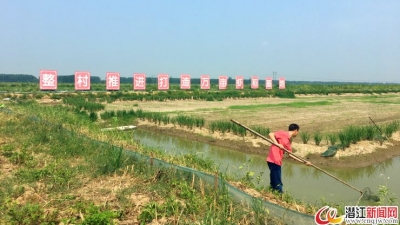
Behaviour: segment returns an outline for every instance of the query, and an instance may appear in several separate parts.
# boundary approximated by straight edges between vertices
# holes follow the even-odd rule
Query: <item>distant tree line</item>
[[[0,74],[0,82],[39,82],[38,78],[32,75],[24,74]],[[380,83],[357,82],[345,82],[331,81],[327,82],[321,81],[287,81],[286,79],[286,84],[321,84],[330,85],[351,83],[352,84],[378,84]],[[57,75],[58,83],[74,83],[74,79],[75,75]],[[146,83],[151,84],[157,84],[157,76],[146,76]],[[99,77],[95,76],[90,76],[91,83],[103,83],[106,82]],[[128,83],[133,84],[133,77],[120,77],[120,83]],[[180,77],[170,77],[169,81],[171,85],[172,84],[180,84]],[[200,84],[200,78],[191,78],[191,84],[193,85]],[[218,78],[211,78],[209,83],[217,85],[219,81]],[[234,79],[236,78],[228,77],[228,84],[235,84],[236,80]],[[264,86],[265,81],[263,77],[259,77],[259,84]],[[249,85],[251,81],[248,77],[248,79],[244,79],[244,84]],[[275,85],[278,81],[274,81]]]
[[[32,75],[20,74],[0,74],[0,82],[38,82],[38,78]]]
[[[22,74],[0,74],[0,82],[39,82],[39,78],[32,75]],[[57,83],[74,83],[75,79],[75,75],[57,75]],[[133,77],[120,77],[120,83],[133,83]],[[90,76],[91,83],[97,83],[106,82],[97,76]],[[146,76],[146,83],[153,83],[153,84],[157,83],[157,77],[152,77]],[[176,78],[170,77],[170,84],[180,84],[180,77]],[[200,78],[191,78],[191,84],[200,84]],[[228,84],[235,84],[235,79],[228,77]],[[218,79],[210,79],[211,84],[218,84]],[[246,84],[250,84],[250,79],[245,79],[244,82]]]
[[[32,75],[20,74],[0,74],[0,82],[39,82],[38,78]],[[57,78],[58,83],[74,83],[74,75],[58,75]],[[157,76],[152,77],[146,76],[146,83],[151,84],[157,84]],[[133,83],[133,77],[120,77],[120,83]],[[97,83],[106,82],[97,76],[90,76],[91,83]],[[170,77],[169,84],[180,84],[180,77]],[[200,78],[191,78],[191,84],[200,84]],[[228,77],[228,84],[235,84],[235,79],[231,77]],[[218,84],[219,81],[216,77],[215,79],[211,78],[210,81],[211,84]],[[250,79],[244,79],[244,84],[250,84]],[[260,79],[260,85],[264,81]]]
[[[0,74],[0,82],[39,82],[39,78],[36,77],[32,75],[22,74]],[[57,82],[62,83],[74,83],[75,79],[75,75],[58,75],[57,78]],[[90,79],[91,83],[99,83],[103,81],[99,77],[95,76],[91,76]]]
[[[58,75],[57,78],[57,82],[62,83],[74,83],[75,81],[75,75]],[[93,83],[100,83],[102,82],[100,78],[101,77],[94,76],[90,76],[90,82]]]

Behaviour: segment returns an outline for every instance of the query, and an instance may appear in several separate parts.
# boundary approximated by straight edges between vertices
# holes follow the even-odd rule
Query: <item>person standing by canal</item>
[[[291,143],[291,139],[297,136],[299,132],[300,127],[296,124],[290,124],[287,132],[282,130],[274,132],[269,133],[269,138],[276,144],[272,144],[271,146],[266,160],[270,171],[270,185],[272,189],[280,193],[283,193],[283,185],[281,175],[282,160],[285,152],[283,149],[285,149],[292,153]],[[305,161],[301,161],[291,154],[288,155],[294,159],[303,163]],[[307,161],[304,163],[309,166],[311,163]]]

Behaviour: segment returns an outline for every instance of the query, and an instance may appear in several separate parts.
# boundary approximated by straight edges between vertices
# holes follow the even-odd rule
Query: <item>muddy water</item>
[[[231,176],[240,178],[244,177],[247,172],[254,172],[253,181],[256,185],[269,186],[269,170],[264,157],[257,155],[248,154],[207,144],[184,139],[141,130],[135,130],[133,134],[134,139],[144,145],[164,151],[170,154],[197,154],[203,157],[212,159],[222,172],[225,172]],[[359,192],[315,169],[315,168],[296,163],[290,160],[285,160],[282,168],[284,189],[290,193],[295,199],[313,203],[319,203],[325,200],[329,202],[342,203],[349,205],[355,205],[360,196]],[[389,188],[390,196],[400,198],[400,156],[382,163],[362,168],[351,169],[337,168],[326,168],[320,167],[323,169],[359,190],[363,190],[368,187],[374,194],[378,194],[379,185],[383,185]]]

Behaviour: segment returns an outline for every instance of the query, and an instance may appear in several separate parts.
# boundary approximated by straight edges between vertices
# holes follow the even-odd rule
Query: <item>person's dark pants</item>
[[[270,170],[270,184],[272,189],[278,191],[279,193],[283,193],[283,186],[281,178],[281,166],[278,165],[270,162],[267,162],[268,166]]]

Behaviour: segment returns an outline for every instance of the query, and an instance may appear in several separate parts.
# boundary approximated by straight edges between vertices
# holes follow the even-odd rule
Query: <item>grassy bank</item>
[[[91,121],[82,119],[76,114],[69,114],[68,112],[39,106],[33,103],[12,106],[14,113],[0,112],[0,123],[1,147],[0,156],[1,164],[0,187],[0,223],[13,224],[130,224],[138,223],[145,224],[155,221],[164,224],[264,224],[281,224],[269,216],[268,210],[259,206],[241,205],[233,201],[223,188],[215,191],[214,187],[198,181],[194,182],[192,178],[171,169],[162,169],[150,166],[147,162],[133,159],[124,154],[121,148],[115,148],[101,142],[94,142],[81,135],[77,131],[85,132],[92,129],[96,134],[96,125],[91,125]],[[213,166],[200,160],[194,161],[190,156],[185,159],[176,159],[199,167],[210,168]],[[136,149],[143,152],[152,150]],[[122,138],[114,142],[124,142]]]

